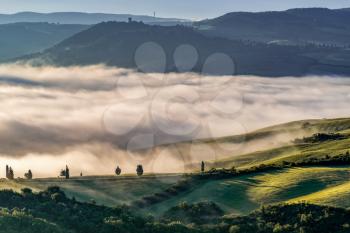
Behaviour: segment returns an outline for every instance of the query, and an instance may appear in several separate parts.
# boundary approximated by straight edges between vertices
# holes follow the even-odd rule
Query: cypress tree
[[[144,171],[143,170],[143,166],[142,165],[138,165],[136,171],[138,176],[142,176]]]

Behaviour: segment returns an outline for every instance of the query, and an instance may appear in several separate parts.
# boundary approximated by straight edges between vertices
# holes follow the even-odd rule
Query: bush
[[[60,187],[56,186],[51,186],[47,188],[47,192],[51,194],[56,193],[57,193],[61,192]]]
[[[231,226],[229,229],[229,233],[240,233],[241,231],[240,232],[240,227],[238,226]]]
[[[164,222],[178,221],[184,223],[193,223],[201,225],[202,224],[206,224],[210,223],[217,222],[219,218],[221,218],[224,213],[219,206],[212,202],[202,202],[194,204],[190,204],[183,202],[178,205],[172,208],[165,212],[162,218]]]
[[[51,199],[56,202],[64,202],[65,200],[65,196],[61,193],[55,193],[51,194]]]
[[[25,188],[21,189],[22,194],[24,195],[28,195],[32,194],[32,190],[29,188]]]

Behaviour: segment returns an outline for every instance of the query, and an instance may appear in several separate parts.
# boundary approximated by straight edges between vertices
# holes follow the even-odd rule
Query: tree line
[[[6,166],[6,178],[10,180],[12,180],[16,177],[15,176],[13,168],[7,165]],[[27,179],[31,179],[33,178],[33,174],[31,170],[29,168],[28,173],[27,171],[24,175],[24,177]]]
[[[218,177],[223,176],[223,177],[254,173],[257,172],[264,172],[286,168],[293,167],[318,166],[318,165],[327,166],[350,165],[350,151],[345,152],[347,153],[334,156],[327,155],[323,157],[317,158],[309,158],[294,162],[287,161],[283,161],[277,164],[274,163],[270,164],[265,164],[263,163],[257,166],[249,167],[251,168],[237,170],[234,166],[229,169],[222,168],[222,169],[213,168],[207,171],[206,170],[205,163],[203,160],[200,164],[200,177]],[[10,180],[14,180],[14,171],[11,166],[6,165],[6,178]],[[67,164],[65,169],[62,169],[59,176],[66,179],[70,179],[70,171]],[[140,163],[136,168],[136,172],[137,176],[141,176],[145,173],[143,167]],[[25,178],[29,180],[33,178],[33,172],[29,169],[24,175]],[[122,174],[122,170],[118,165],[115,171],[115,175],[119,176]],[[83,176],[82,171],[79,176]]]
[[[14,171],[12,167],[8,165],[6,165],[6,178],[10,180],[14,180],[15,179],[15,175]],[[67,164],[65,168],[66,169],[62,169],[59,174],[59,177],[63,177],[66,179],[70,179],[70,170]],[[138,176],[142,176],[144,174],[144,170],[142,165],[140,163],[136,168],[136,173]],[[24,175],[25,178],[29,180],[32,179],[33,179],[33,174],[31,170],[29,169]],[[122,170],[118,165],[117,168],[115,169],[115,173],[118,177],[119,176],[122,174]],[[81,172],[80,174],[81,178],[83,176],[83,172]]]
[[[207,171],[206,170],[206,165],[203,160],[200,164],[200,175],[202,178],[205,177],[235,176],[237,175],[258,172],[266,172],[266,171],[282,169],[288,167],[297,167],[319,165],[329,166],[336,165],[350,165],[350,151],[345,152],[347,153],[334,156],[327,155],[322,158],[307,158],[300,161],[292,162],[294,161],[283,161],[278,164],[261,164],[250,168],[237,170],[233,167],[229,169],[222,168],[222,169],[213,168]],[[327,141],[342,140],[346,138],[346,136],[341,134],[336,134],[318,133],[309,137],[305,137],[301,139],[294,140],[294,143],[298,144],[311,143],[321,143]],[[7,165],[6,166],[6,179],[13,180],[15,176],[13,168]],[[59,177],[63,177],[66,179],[70,179],[70,170],[66,164],[66,168],[60,171]],[[142,164],[138,164],[136,167],[136,172],[137,176],[142,176],[144,173],[144,169]],[[24,175],[25,178],[29,180],[33,178],[33,172],[29,169]],[[115,175],[120,176],[122,173],[122,168],[118,165],[114,171]],[[310,123],[305,123],[302,128],[307,128]],[[83,174],[81,171],[80,175],[82,178]]]

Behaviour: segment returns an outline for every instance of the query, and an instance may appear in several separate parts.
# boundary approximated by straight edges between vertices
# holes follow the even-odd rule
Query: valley
[[[0,169],[3,173],[0,179],[0,233],[282,233],[350,233],[350,9],[347,1],[316,1],[309,2],[268,0],[206,1],[149,1],[101,0],[24,1],[2,1],[0,17]]]

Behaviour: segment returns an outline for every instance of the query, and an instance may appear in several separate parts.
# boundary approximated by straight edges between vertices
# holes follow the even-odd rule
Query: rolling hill
[[[332,156],[344,153],[350,149],[349,139],[350,131],[350,119],[345,119],[301,121],[275,127],[265,129],[255,132],[256,135],[262,132],[276,132],[292,129],[299,131],[299,135],[294,138],[295,139],[309,136],[317,132],[320,133],[338,133],[346,135],[346,138],[341,140],[334,140],[312,143],[291,143],[287,145],[279,146],[265,150],[260,150],[255,152],[227,158],[213,162],[213,166],[216,167],[245,166],[245,167],[250,166],[258,165],[262,163],[270,164],[273,163],[279,163],[284,161],[295,162],[300,161],[306,158],[319,158],[327,155]],[[225,138],[224,140],[230,140],[230,138]],[[304,132],[304,136],[300,135]]]
[[[183,202],[191,203],[202,202],[214,202],[227,213],[246,214],[258,208],[263,204],[267,205],[277,203],[297,203],[304,201],[317,204],[341,207],[350,207],[349,197],[350,195],[349,184],[350,165],[334,166],[318,165],[314,166],[291,167],[263,172],[258,172],[220,179],[195,180],[195,182],[181,184],[189,186],[183,190],[178,184],[189,179],[192,175],[164,174],[150,174],[143,177],[130,176],[112,177],[77,177],[70,180],[65,180],[54,178],[27,180],[18,179],[13,181],[1,180],[0,189],[12,189],[19,191],[27,186],[37,192],[52,186],[59,186],[66,192],[69,197],[74,197],[78,200],[89,202],[93,200],[98,204],[110,206],[125,204],[134,206],[135,201],[145,200],[144,197],[152,197],[161,201],[151,202],[142,208],[142,212],[151,213],[157,216],[161,215],[171,207]],[[234,166],[238,169],[242,169],[263,164],[303,161],[312,158],[323,158],[346,154],[350,149],[350,118],[337,119],[309,120],[295,122],[269,127],[244,136],[252,143],[256,140],[270,140],[278,135],[284,135],[286,131],[290,133],[289,146],[274,145],[274,148],[247,154],[230,157],[207,164],[207,170],[211,167],[229,167]],[[339,134],[344,136],[338,139],[300,143],[292,142],[297,138],[308,138],[315,133]],[[227,143],[236,143],[242,136],[227,137],[216,140]],[[170,190],[175,188],[179,191],[174,191],[165,195],[164,190]],[[204,140],[199,143],[214,143],[209,140]]]
[[[350,74],[350,66],[349,61],[350,51],[340,48],[308,45],[302,46],[284,46],[259,43],[253,43],[217,38],[207,37],[190,27],[180,26],[152,26],[137,22],[124,23],[110,22],[98,24],[71,37],[39,54],[23,57],[18,61],[29,62],[36,65],[51,65],[62,66],[104,64],[110,66],[137,69],[147,72],[178,72],[182,70],[177,68],[174,53],[177,48],[182,45],[191,45],[197,50],[198,58],[192,69],[186,71],[203,72],[207,74],[224,75],[241,74],[239,75],[278,76],[302,76],[310,74],[321,74],[346,75]],[[235,65],[233,69],[206,69],[222,61],[220,56],[214,56],[219,53],[223,53],[230,57]],[[143,44],[149,47],[139,49]],[[140,57],[134,57],[140,53]]]
[[[174,154],[181,156],[186,163],[188,170],[199,170],[201,160],[206,160],[207,168],[231,168],[232,166],[241,167],[247,167],[261,164],[262,163],[270,163],[279,162],[286,160],[297,161],[306,157],[318,157],[340,153],[346,151],[349,147],[349,139],[319,143],[303,144],[295,144],[293,141],[298,138],[309,137],[317,133],[343,133],[347,135],[350,133],[350,119],[346,118],[344,119],[306,120],[286,123],[269,127],[245,134],[213,139],[207,139],[178,143],[174,145],[166,145],[159,148],[169,150]]]
[[[344,186],[348,186],[349,167],[316,167],[314,168],[293,168],[282,171],[257,174],[222,180],[213,180],[198,184],[192,191],[183,193],[158,204],[149,207],[150,211],[156,214],[160,214],[170,207],[182,202],[193,203],[204,201],[211,201],[216,203],[227,213],[232,213],[240,215],[247,214],[263,205],[267,205],[275,203],[284,202],[296,203],[302,201],[306,201],[313,203],[342,207],[350,207],[350,202],[346,201],[349,197],[350,193]]]
[[[88,28],[90,26],[84,25],[73,24],[69,25],[60,24],[40,23],[13,23],[11,24],[0,24],[0,61],[3,61],[26,55],[28,54],[40,52],[48,48],[49,48],[65,39],[66,39],[79,32]]]
[[[8,182],[0,184],[1,189],[12,189],[18,191],[25,187],[28,187],[35,191],[44,190],[51,186],[59,186],[69,196],[81,201],[91,202],[93,200],[100,205],[116,206],[119,205],[131,205],[132,202],[138,200],[146,195],[151,195],[155,192],[159,192],[173,185],[178,181],[182,179],[182,175],[163,175],[159,176],[153,175],[147,175],[142,177],[130,176],[113,177],[109,176],[103,177],[102,176],[96,177],[77,177],[70,180],[64,180],[56,178],[36,179],[31,181],[23,180],[8,183]]]
[[[307,8],[303,9],[291,9],[286,11],[274,12],[260,12],[256,13],[242,12],[234,12],[226,14],[217,18],[196,22],[197,28],[205,34],[216,36],[221,36],[226,38],[258,41],[262,42],[278,44],[300,44],[311,43],[342,46],[349,46],[350,30],[349,29],[350,13],[349,9],[338,9],[334,10],[323,8]]]
[[[348,179],[350,171],[350,166],[334,167],[321,167],[299,168],[291,168],[280,171],[252,174],[239,177],[220,180],[211,180],[197,183],[188,191],[169,197],[165,200],[159,203],[143,208],[143,212],[149,212],[157,216],[161,215],[168,209],[182,202],[193,203],[210,201],[215,203],[227,213],[232,213],[240,215],[247,214],[263,205],[268,205],[281,202],[294,203],[305,201],[312,203],[340,207],[350,207],[350,203],[348,200],[350,196],[350,192],[348,188],[350,184]],[[177,175],[169,176],[158,175],[139,179],[135,177],[127,179],[123,177],[118,178],[114,177],[96,178],[97,177],[74,178],[70,180],[63,180],[55,178],[47,179],[40,179],[29,181],[22,180],[10,181],[1,181],[1,189],[13,189],[19,191],[26,187],[30,188],[36,192],[44,190],[51,186],[59,186],[70,197],[74,197],[80,201],[89,202],[93,201],[100,205],[115,206],[124,204],[129,205],[138,200],[171,187],[182,178]]]

